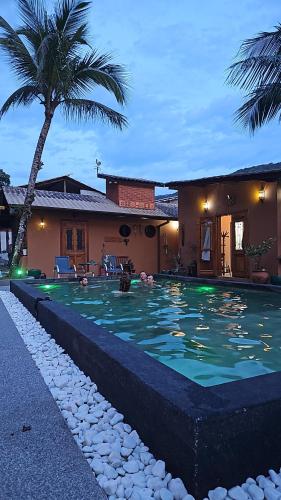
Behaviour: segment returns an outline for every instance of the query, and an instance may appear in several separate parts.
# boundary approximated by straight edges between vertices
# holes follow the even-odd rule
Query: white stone
[[[280,500],[281,498],[281,493],[276,489],[270,486],[268,486],[264,489],[264,493],[266,500]]]
[[[104,469],[104,465],[102,461],[103,460],[93,459],[91,462],[90,466],[94,471],[96,475],[101,474],[103,474]]]
[[[263,490],[256,485],[257,484],[251,483],[253,484],[249,484],[248,491],[249,496],[254,500],[263,500],[264,498],[264,494]]]
[[[84,417],[86,421],[87,422],[91,424],[93,424],[98,423],[98,419],[94,416],[96,415],[90,414],[88,414]]]
[[[276,473],[273,469],[270,469],[269,472],[270,477],[272,481],[275,485],[280,486],[281,484],[281,479],[280,475]]]
[[[244,490],[239,486],[234,486],[236,487],[231,488],[228,492],[229,497],[235,500],[248,500],[248,496]]]
[[[121,413],[116,413],[112,418],[110,421],[110,424],[113,426],[122,421],[124,417],[123,416]],[[110,414],[109,417],[110,419]]]
[[[125,448],[132,449],[137,445],[137,442],[134,436],[128,435],[126,434],[124,437],[123,443],[123,447]]]
[[[227,491],[226,489],[221,487],[218,487],[213,490],[210,490],[208,494],[210,500],[223,500],[225,499],[227,495]]]
[[[104,465],[104,470],[103,472],[105,476],[109,479],[116,479],[118,475],[118,474],[114,467],[111,466],[107,464]]]
[[[121,448],[121,455],[124,457],[128,457],[130,454],[131,456],[131,454],[133,450],[128,448],[122,447]]]
[[[168,484],[168,488],[170,492],[174,495],[175,500],[180,500],[188,493],[181,479],[179,478],[175,478],[177,479],[172,479]]]
[[[98,454],[102,456],[109,455],[111,452],[111,448],[109,444],[107,443],[103,443],[96,445],[96,450]]]
[[[123,467],[126,472],[131,473],[135,473],[139,471],[139,464],[137,460],[131,460],[125,463],[124,463]]]
[[[159,460],[155,464],[152,469],[152,473],[153,475],[162,479],[165,477],[165,464],[163,461]]]
[[[159,491],[160,499],[163,500],[172,500],[174,499],[174,495],[167,489],[165,488],[161,488]]]
[[[106,482],[103,487],[107,495],[114,495],[116,491],[117,487],[117,482],[115,480],[111,479]]]

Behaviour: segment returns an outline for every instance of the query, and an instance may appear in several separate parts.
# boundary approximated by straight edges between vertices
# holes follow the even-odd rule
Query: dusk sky
[[[90,15],[93,43],[101,52],[112,51],[116,61],[126,65],[130,74],[131,87],[128,106],[123,111],[129,119],[129,128],[122,133],[99,123],[83,125],[67,122],[57,112],[43,156],[44,166],[39,175],[39,180],[67,174],[100,189],[104,189],[104,181],[96,179],[95,158],[101,159],[103,172],[163,181],[192,178],[226,173],[236,169],[257,164],[281,161],[281,127],[276,120],[252,136],[233,122],[233,114],[242,101],[241,91],[225,85],[226,69],[232,63],[242,41],[260,31],[272,30],[281,20],[280,0],[203,0],[199,1],[191,0],[94,0]],[[37,103],[28,108],[20,108],[7,114],[0,123],[1,168],[10,174],[13,185],[26,183],[35,146],[43,119],[43,108]],[[0,105],[19,86],[0,52]],[[16,4],[14,0],[0,0],[0,14],[14,26],[18,24]],[[103,91],[88,96],[118,109],[111,97]]]

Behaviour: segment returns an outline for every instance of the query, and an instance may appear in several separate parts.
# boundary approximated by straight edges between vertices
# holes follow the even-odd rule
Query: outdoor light
[[[206,213],[208,211],[210,207],[209,202],[207,199],[207,197],[203,203],[203,208]]]
[[[170,224],[174,230],[178,231],[179,227],[179,222],[177,221],[170,221]]]
[[[41,230],[45,229],[45,222],[44,217],[42,217],[40,223],[39,222],[40,229],[43,229]]]
[[[265,189],[263,185],[262,184],[258,192],[258,198],[260,202],[264,202],[265,198]]]

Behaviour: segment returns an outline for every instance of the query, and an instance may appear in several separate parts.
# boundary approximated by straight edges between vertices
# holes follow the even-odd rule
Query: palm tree
[[[12,107],[21,105],[28,106],[37,100],[44,108],[44,121],[38,140],[33,159],[23,207],[21,212],[11,265],[10,274],[18,266],[28,221],[31,215],[31,206],[34,200],[34,190],[38,173],[42,165],[41,159],[47,137],[55,112],[59,107],[67,119],[86,120],[100,119],[120,129],[127,125],[126,117],[99,102],[87,98],[87,93],[100,85],[112,94],[120,105],[126,104],[127,76],[124,67],[112,63],[111,54],[99,54],[92,49],[88,40],[88,26],[86,18],[91,2],[79,0],[57,0],[53,14],[48,13],[43,0],[18,0],[18,7],[22,26],[15,30],[0,16],[0,47],[5,53],[12,69],[23,85],[9,97],[0,110],[0,119]]]
[[[278,115],[281,120],[281,25],[278,25],[273,32],[264,32],[260,33],[254,37],[243,42],[238,53],[239,60],[230,66],[227,81],[229,84],[237,86],[247,92],[244,104],[236,111],[236,120],[240,122],[253,133],[260,127],[274,118]]]

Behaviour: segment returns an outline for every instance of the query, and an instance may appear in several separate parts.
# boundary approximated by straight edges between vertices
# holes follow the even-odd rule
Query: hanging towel
[[[201,257],[203,261],[210,261],[211,257],[211,250],[210,252],[211,244],[211,228],[209,224],[206,224],[205,227],[205,232],[203,244],[202,253]]]

